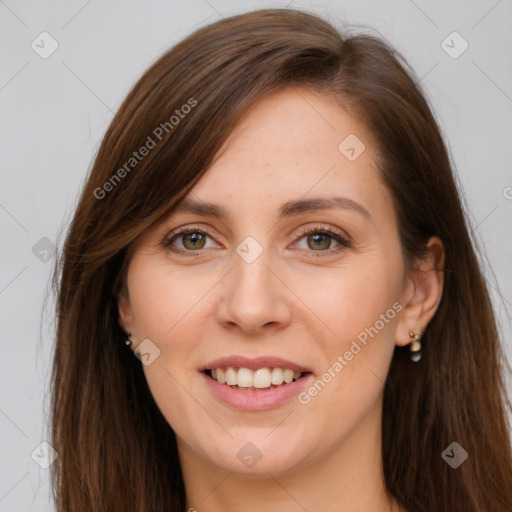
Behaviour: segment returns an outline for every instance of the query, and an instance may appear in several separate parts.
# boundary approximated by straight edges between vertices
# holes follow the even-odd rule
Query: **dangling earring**
[[[132,345],[132,341],[129,339],[131,335],[131,333],[127,332],[126,333],[127,339],[125,340],[125,344],[128,348],[129,347]]]
[[[421,358],[421,348],[420,335],[415,333],[411,330],[410,329],[409,334],[409,335],[412,339],[412,341],[409,348],[411,360],[415,362],[419,361]]]

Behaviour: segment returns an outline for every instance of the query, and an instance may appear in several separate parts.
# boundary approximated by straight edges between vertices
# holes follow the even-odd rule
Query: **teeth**
[[[251,370],[246,368],[240,368],[238,371],[236,384],[240,387],[251,388],[253,385],[253,374]]]
[[[279,368],[274,368],[272,371],[271,379],[271,383],[274,385],[279,385],[283,383],[284,381],[283,374],[283,370]]]
[[[225,373],[225,377],[227,386],[228,385],[237,385],[237,373],[234,368],[230,367],[227,367]]]
[[[260,389],[265,388],[269,388],[271,384],[271,373],[269,368],[262,368],[254,372],[253,381],[253,387]]]
[[[211,377],[221,383],[229,386],[247,390],[256,389],[267,389],[292,382],[299,379],[303,373],[288,369],[263,367],[253,371],[247,368],[241,368],[227,367],[225,368],[216,368],[211,370]]]
[[[283,373],[284,382],[286,383],[290,383],[293,381],[294,375],[294,371],[289,369],[285,369]]]

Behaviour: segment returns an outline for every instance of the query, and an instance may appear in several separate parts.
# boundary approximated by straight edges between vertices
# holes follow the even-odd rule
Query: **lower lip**
[[[296,381],[276,387],[271,389],[258,391],[247,391],[231,388],[230,386],[220,383],[203,372],[202,373],[208,386],[215,396],[221,401],[231,406],[241,410],[254,411],[259,411],[273,408],[282,404],[299,393],[312,376],[312,374],[305,375]]]

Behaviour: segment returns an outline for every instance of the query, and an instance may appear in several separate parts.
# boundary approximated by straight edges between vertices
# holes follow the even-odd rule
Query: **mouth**
[[[314,377],[311,369],[294,362],[279,357],[269,356],[263,356],[251,358],[239,355],[234,355],[212,361],[199,369],[210,391],[216,399],[229,406],[243,411],[261,411],[278,407],[287,403],[311,382]]]
[[[282,387],[297,381],[312,373],[307,371],[298,371],[291,368],[283,367],[275,367],[265,366],[255,369],[251,369],[246,367],[226,366],[218,366],[202,370],[207,376],[221,384],[236,390],[247,391],[264,391]]]

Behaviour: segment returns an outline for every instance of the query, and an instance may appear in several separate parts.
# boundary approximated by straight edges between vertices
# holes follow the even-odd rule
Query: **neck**
[[[178,438],[178,447],[187,497],[187,510],[202,512],[234,511],[254,512],[264,510],[277,510],[284,512],[303,510],[310,512],[324,512],[329,510],[359,512],[399,512],[398,504],[387,492],[383,472],[381,450],[381,409],[376,409],[341,442],[327,453],[314,453],[299,465],[279,474],[268,470],[248,475],[225,471],[195,452]]]

